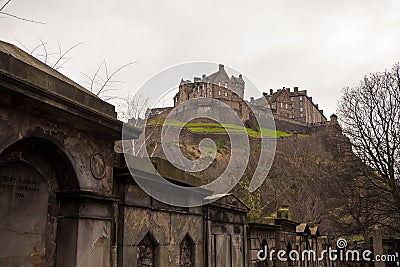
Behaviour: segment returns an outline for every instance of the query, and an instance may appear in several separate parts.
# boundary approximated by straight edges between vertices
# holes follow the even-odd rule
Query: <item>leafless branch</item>
[[[9,1],[5,1],[7,2],[5,3],[0,7],[0,11],[2,11],[11,1],[12,0],[7,0]]]
[[[84,73],[83,74],[87,80],[84,82],[88,85],[88,89],[95,94],[100,97],[104,100],[109,100],[119,98],[115,95],[109,94],[109,93],[118,89],[114,84],[123,83],[125,82],[118,80],[112,80],[116,75],[125,68],[137,62],[132,62],[124,65],[118,68],[110,74],[108,66],[105,60],[103,60],[92,76],[90,76]]]

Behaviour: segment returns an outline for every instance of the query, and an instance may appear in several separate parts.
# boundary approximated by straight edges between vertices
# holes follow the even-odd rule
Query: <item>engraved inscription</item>
[[[14,191],[17,198],[23,198],[25,197],[25,193],[29,192],[38,193],[40,192],[40,182],[34,179],[30,178],[19,178],[4,176],[0,176],[0,190]]]

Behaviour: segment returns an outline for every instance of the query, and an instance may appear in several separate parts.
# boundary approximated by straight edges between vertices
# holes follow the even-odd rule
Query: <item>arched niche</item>
[[[179,263],[179,267],[193,267],[194,265],[195,257],[194,253],[195,253],[194,247],[194,243],[192,239],[189,235],[190,234],[186,234],[180,244],[180,252]]]
[[[0,153],[0,219],[0,240],[8,240],[0,243],[0,266],[56,266],[57,257],[69,257],[74,249],[74,230],[70,231],[68,240],[62,241],[71,241],[67,251],[57,250],[58,236],[72,229],[63,229],[60,225],[59,216],[61,203],[57,197],[58,192],[79,190],[78,181],[73,167],[66,154],[56,145],[47,139],[34,137],[28,137],[20,140],[12,144]]]
[[[157,256],[156,254],[157,252],[156,247],[157,249],[157,244],[155,240],[151,234],[147,233],[144,237],[139,243],[137,247],[137,267],[155,267],[157,263]]]

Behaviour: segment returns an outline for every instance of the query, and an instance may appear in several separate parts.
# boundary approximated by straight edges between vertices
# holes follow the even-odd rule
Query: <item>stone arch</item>
[[[44,178],[48,178],[47,181],[49,187],[55,191],[79,191],[79,183],[73,166],[66,153],[55,143],[43,137],[26,137],[11,144],[0,153],[0,163],[2,164],[13,161],[22,161],[29,164],[39,171]],[[48,172],[53,170],[53,173]]]
[[[54,143],[44,138],[32,137],[27,137],[13,143],[3,150],[0,154],[0,203],[1,217],[6,219],[0,221],[0,240],[11,240],[0,247],[0,265],[13,266],[55,266],[57,256],[63,256],[64,252],[57,253],[57,236],[68,230],[60,228],[59,221],[59,215],[62,211],[60,200],[57,196],[57,192],[62,192],[79,190],[78,181],[73,166],[64,152]],[[72,237],[75,232],[71,231]]]
[[[179,267],[192,267],[194,266],[195,256],[194,242],[192,238],[190,237],[189,233],[187,233],[180,243],[180,250],[179,263]]]
[[[138,244],[137,247],[137,267],[153,267],[157,265],[157,257],[156,252],[157,254],[157,243],[154,238],[150,232],[148,232]]]

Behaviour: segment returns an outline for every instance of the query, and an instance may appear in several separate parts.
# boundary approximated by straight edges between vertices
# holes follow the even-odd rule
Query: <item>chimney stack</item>
[[[298,87],[294,87],[294,92],[298,93],[296,92],[298,92]]]
[[[202,76],[203,81],[204,79],[205,81],[206,76],[204,73]]]
[[[270,89],[270,95],[274,94],[273,93],[273,89]]]
[[[333,114],[330,116],[331,122],[337,123],[337,119],[338,119],[336,115],[334,114]]]
[[[242,79],[242,74],[239,74],[239,78]]]
[[[224,65],[223,64],[219,64],[219,71],[225,70],[224,69]]]

